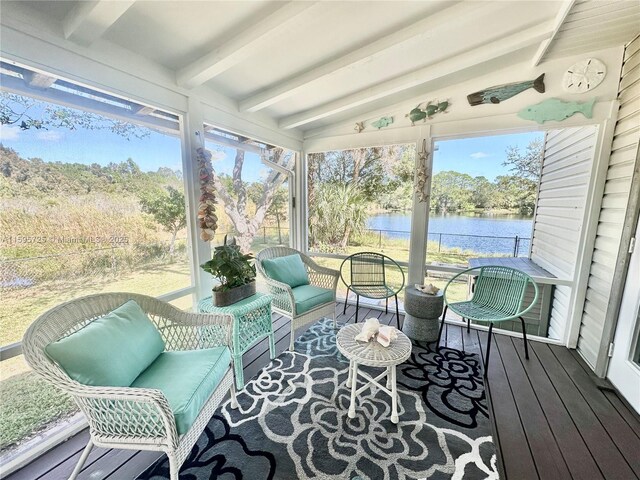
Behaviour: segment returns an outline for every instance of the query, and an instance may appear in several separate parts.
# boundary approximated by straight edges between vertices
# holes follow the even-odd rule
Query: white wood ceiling
[[[632,39],[640,23],[640,2],[635,0],[593,1],[560,0],[466,1],[219,1],[59,1],[23,1],[11,6],[47,19],[51,29],[67,41],[90,49],[95,42],[114,44],[175,73],[176,84],[187,89],[205,85],[234,101],[242,112],[260,111],[275,119],[281,128],[314,129],[367,111],[371,111],[449,83],[456,83],[529,58],[535,63],[563,56],[622,44]]]

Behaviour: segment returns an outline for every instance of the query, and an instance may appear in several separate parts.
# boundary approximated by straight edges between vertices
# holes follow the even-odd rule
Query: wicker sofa
[[[289,247],[271,247],[261,251],[256,257],[256,268],[259,275],[265,282],[269,292],[273,297],[273,310],[291,319],[290,350],[294,350],[295,330],[322,317],[331,317],[336,327],[335,308],[336,290],[339,277],[338,271],[318,265],[307,255]],[[297,257],[301,260],[304,279],[299,275],[293,274],[292,270],[287,271],[285,275],[274,276],[274,269],[268,266],[269,262]]]
[[[231,316],[187,313],[152,297],[128,293],[109,293],[88,296],[59,305],[40,316],[28,329],[23,340],[23,354],[33,370],[72,396],[87,418],[91,437],[70,478],[74,479],[81,470],[93,445],[110,448],[162,451],[169,457],[171,480],[178,480],[178,471],[227,392],[231,393],[232,407],[236,406],[231,355],[229,349],[232,321]]]

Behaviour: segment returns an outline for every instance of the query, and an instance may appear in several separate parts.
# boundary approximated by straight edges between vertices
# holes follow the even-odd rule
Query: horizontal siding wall
[[[602,340],[604,321],[609,304],[613,278],[629,196],[640,134],[640,36],[626,47],[619,92],[620,109],[616,125],[603,198],[597,227],[595,247],[592,259],[577,348],[590,366],[595,367],[598,352]]]
[[[545,152],[541,176],[532,242],[531,259],[558,277],[565,279],[573,279],[579,246],[578,242],[583,220],[589,182],[598,130],[596,126],[560,129],[548,131],[545,138]],[[559,340],[563,338],[568,319],[571,289],[567,286],[558,286],[554,290],[549,321],[548,337]]]

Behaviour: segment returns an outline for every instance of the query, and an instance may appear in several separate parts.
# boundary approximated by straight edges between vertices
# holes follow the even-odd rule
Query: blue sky
[[[509,169],[501,165],[506,158],[505,152],[508,146],[519,146],[522,152],[531,140],[544,138],[543,132],[529,132],[527,133],[479,137],[440,141],[436,142],[437,149],[434,154],[433,170],[434,174],[441,171],[452,170],[467,173],[472,176],[484,176],[492,182],[496,176],[509,174]]]
[[[15,150],[24,158],[41,158],[46,161],[89,164],[94,163],[105,165],[111,162],[121,162],[130,157],[138,164],[143,171],[155,171],[160,167],[168,167],[174,170],[182,170],[180,138],[151,131],[149,137],[138,139],[134,137],[127,139],[105,130],[88,130],[80,129],[73,131],[66,129],[55,129],[41,130],[31,129],[23,131],[19,127],[2,125],[0,129],[0,140],[2,144]],[[213,152],[213,165],[217,173],[231,175],[235,158],[235,150],[227,147],[219,147],[207,141],[207,148]],[[270,170],[262,164],[259,155],[246,151],[243,172],[243,180],[250,182],[261,180]]]
[[[134,138],[127,139],[105,130],[80,130],[72,131],[63,128],[43,130],[30,129],[23,132],[18,126],[1,126],[0,131],[0,141],[6,146],[12,148],[25,158],[39,157],[47,161],[106,165],[110,162],[121,162],[130,157],[145,171],[155,171],[160,167],[168,167],[174,170],[182,170],[180,138],[151,131],[148,137],[140,139]],[[482,175],[493,181],[497,175],[509,174],[507,167],[502,166],[507,146],[518,145],[523,151],[531,140],[544,137],[542,132],[525,133],[439,141],[434,156],[434,173],[446,170],[454,170],[476,176]],[[231,175],[235,156],[235,149],[217,146],[207,141],[207,148],[213,152],[213,166],[217,173]],[[242,179],[250,183],[263,179],[269,170],[255,153],[246,152]]]
[[[106,130],[88,130],[80,129],[73,131],[64,128],[43,130],[30,129],[25,131],[16,126],[2,126],[0,130],[0,138],[4,146],[12,148],[25,158],[39,157],[46,161],[105,165],[111,162],[121,162],[130,157],[138,164],[143,171],[155,171],[160,167],[168,167],[174,170],[182,170],[180,138],[153,132],[147,137],[142,139],[132,138],[128,140]]]
[[[212,152],[212,165],[217,174],[225,174],[231,176],[232,174],[235,161],[236,150],[232,148],[217,145],[212,142],[206,142],[206,148]],[[259,155],[247,151],[245,154],[242,175],[243,181],[248,182],[262,181],[268,174],[270,169],[262,163]]]

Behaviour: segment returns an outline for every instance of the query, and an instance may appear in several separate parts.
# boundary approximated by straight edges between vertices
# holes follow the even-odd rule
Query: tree
[[[236,240],[243,252],[249,252],[253,239],[262,225],[278,189],[287,179],[286,175],[272,168],[263,184],[262,191],[259,198],[255,204],[255,212],[249,212],[247,208],[247,184],[242,179],[242,174],[245,156],[245,151],[237,148],[235,157],[233,170],[230,184],[225,181],[225,176],[215,176],[214,183],[218,197],[222,201],[225,211],[232,223],[237,234]],[[294,160],[292,152],[279,148],[275,148],[270,151],[271,155],[270,161],[282,166],[287,169],[292,169]]]
[[[289,189],[285,186],[282,185],[274,192],[273,199],[266,213],[264,221],[272,225],[275,223],[278,237],[278,243],[282,245],[282,232],[281,223],[287,220],[289,196]],[[264,188],[264,184],[256,182],[248,186],[248,195],[250,200],[256,205],[260,202]]]
[[[313,245],[323,244],[328,245],[338,245],[342,248],[346,247],[351,234],[359,235],[363,233],[366,223],[368,206],[363,195],[354,185],[336,182],[320,184],[316,190],[314,203],[309,205],[309,235]]]
[[[472,184],[471,201],[476,209],[491,209],[494,205],[495,186],[484,176],[473,177]]]
[[[407,178],[411,179],[408,183],[412,183],[413,175],[415,150],[412,146],[398,145],[362,148],[349,150],[323,152],[309,155],[308,170],[308,202],[311,209],[316,201],[316,196],[325,185],[349,185],[353,191],[349,195],[357,194],[365,209],[373,203],[398,209],[406,209],[411,202],[398,202],[396,198],[392,198],[395,191],[400,194],[408,189],[400,187],[407,184]],[[344,236],[334,242],[345,247],[349,242],[349,237],[353,231],[352,227],[340,230]],[[340,195],[348,195],[346,189]],[[335,187],[327,187],[328,191]]]
[[[84,111],[56,105],[51,103],[40,101],[20,95],[3,91],[0,95],[0,125],[17,125],[23,130],[35,129],[64,128],[70,130],[84,129],[89,130],[108,130],[127,139],[133,138],[144,138],[150,135],[149,129],[131,123]]]
[[[444,213],[469,210],[473,210],[472,192],[474,180],[470,175],[454,171],[442,171],[433,176],[431,191],[431,203],[432,207],[435,211]]]
[[[508,166],[513,174],[520,177],[537,182],[540,176],[541,169],[544,153],[544,146],[542,141],[538,139],[533,139],[527,146],[524,152],[520,152],[519,146],[508,146],[506,152],[507,157],[502,166]]]
[[[167,186],[165,191],[159,190],[155,191],[148,195],[140,198],[140,202],[143,212],[147,213],[153,216],[154,220],[159,224],[167,231],[172,234],[169,250],[170,255],[173,256],[175,249],[175,242],[178,231],[179,231],[187,226],[185,199],[184,194],[173,187]]]
[[[517,209],[522,215],[532,215],[534,211],[536,202],[536,191],[537,183],[532,180],[513,175],[501,176],[496,177],[496,192],[495,199],[497,207],[507,209]]]

